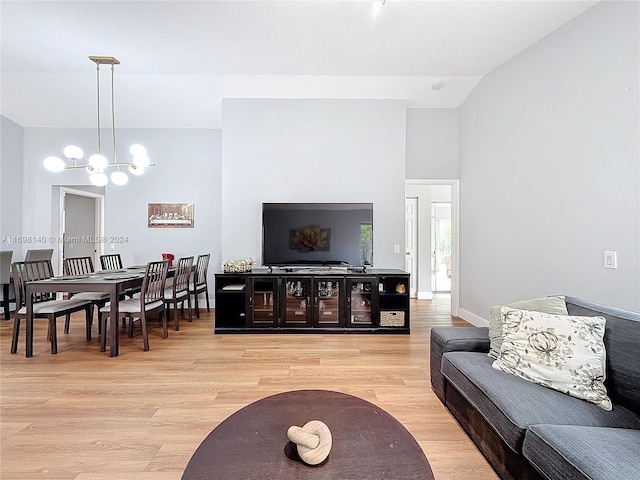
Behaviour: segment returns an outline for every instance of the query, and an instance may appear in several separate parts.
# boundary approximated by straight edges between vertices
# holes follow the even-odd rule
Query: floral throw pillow
[[[498,358],[493,363],[493,368],[513,374],[524,379],[593,403],[606,410],[613,409],[604,384],[606,369],[606,354],[603,340],[605,329],[605,317],[597,317],[559,315],[501,307],[503,335],[503,341]]]

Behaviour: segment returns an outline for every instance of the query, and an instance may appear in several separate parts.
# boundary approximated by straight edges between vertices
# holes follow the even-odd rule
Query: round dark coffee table
[[[389,414],[375,405],[352,395],[322,390],[300,390],[273,395],[257,401],[237,411],[217,426],[206,438],[192,456],[182,477],[183,480],[218,479],[222,480],[269,479],[377,480],[381,479],[434,480],[430,466],[421,448],[405,427]],[[328,459],[321,465],[313,467],[307,466],[297,459],[295,446],[287,439],[287,429],[293,425],[302,426],[310,420],[322,420],[332,432],[333,446]]]

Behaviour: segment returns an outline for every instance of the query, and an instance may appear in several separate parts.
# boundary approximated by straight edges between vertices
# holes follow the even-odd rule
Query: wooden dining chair
[[[189,289],[189,293],[194,296],[194,306],[197,318],[200,318],[198,295],[204,292],[207,306],[207,312],[210,312],[210,310],[207,277],[208,267],[210,259],[210,254],[206,254],[204,255],[199,255],[196,264],[195,270],[192,276]]]
[[[91,341],[91,319],[90,314],[91,302],[84,300],[74,299],[56,300],[56,292],[35,292],[33,296],[33,318],[48,318],[48,339],[51,344],[51,354],[57,354],[57,335],[56,322],[58,317],[65,316],[68,323],[72,313],[85,310],[86,314],[86,340]],[[11,348],[11,354],[17,353],[17,349],[21,319],[26,318],[26,282],[42,280],[53,277],[53,270],[50,260],[42,261],[15,262],[11,265],[16,295],[16,308]],[[27,339],[28,343],[33,340]]]
[[[63,266],[64,275],[87,275],[95,272],[92,259],[89,255],[85,257],[68,257],[64,259]],[[100,309],[108,303],[110,294],[102,292],[81,292],[79,293],[69,293],[67,297],[82,300],[86,300],[91,302],[91,318],[93,321],[93,315],[94,305],[98,310],[98,316],[100,316]],[[65,334],[69,334],[69,326],[67,322],[65,325]],[[98,329],[100,334],[100,323],[98,321]]]
[[[123,265],[121,257],[119,253],[117,254],[108,254],[100,256],[101,270],[119,270],[123,269]],[[134,288],[128,289],[122,294],[122,299],[128,296],[128,297],[133,298],[135,294],[140,293],[140,288]]]
[[[162,321],[164,338],[168,337],[167,317],[165,310],[164,296],[165,284],[168,268],[168,260],[147,263],[146,269],[139,298],[132,298],[119,301],[119,313],[121,317],[129,320],[129,336],[133,337],[133,325],[134,319],[138,318],[141,324],[143,340],[143,351],[149,351],[149,343],[146,319],[157,316]],[[101,351],[106,351],[107,329],[107,319],[114,322],[119,319],[109,319],[110,309],[108,305],[99,310],[104,314],[101,319],[102,324]]]
[[[2,290],[2,300],[1,302],[4,312],[5,321],[10,319],[10,306],[11,302],[15,302],[15,293],[12,276],[11,275],[11,261],[13,253],[11,249],[6,251],[0,251],[0,282]]]
[[[104,255],[100,255],[100,261],[102,270],[118,270],[123,268],[123,266],[120,254],[108,254]]]
[[[192,318],[191,297],[189,291],[189,285],[193,268],[194,256],[181,258],[177,261],[177,267],[174,275],[172,285],[165,288],[164,295],[164,300],[167,310],[166,315],[169,316],[171,308],[173,305],[174,327],[175,330],[179,332],[178,304],[181,304],[181,311],[184,312],[184,302],[187,302],[189,318],[189,322],[192,322]]]

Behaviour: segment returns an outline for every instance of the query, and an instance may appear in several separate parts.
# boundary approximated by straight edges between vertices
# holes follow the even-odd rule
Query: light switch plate
[[[604,268],[609,269],[617,269],[617,252],[609,251],[605,251],[604,254]]]

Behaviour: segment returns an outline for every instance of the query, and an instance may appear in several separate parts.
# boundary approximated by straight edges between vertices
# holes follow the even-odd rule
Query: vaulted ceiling
[[[222,98],[307,98],[398,99],[406,101],[408,107],[459,107],[483,76],[596,3],[596,1],[456,0],[317,1],[54,1],[3,0],[0,4],[1,26],[1,114],[24,127],[96,127],[96,71],[90,55],[114,56],[122,63],[115,67],[116,122],[118,127],[143,128],[221,128]],[[101,67],[101,111],[110,113],[109,65]],[[442,82],[440,90],[432,88],[435,82]]]

